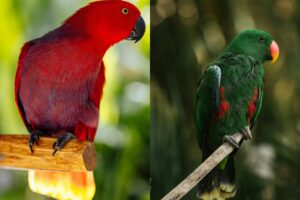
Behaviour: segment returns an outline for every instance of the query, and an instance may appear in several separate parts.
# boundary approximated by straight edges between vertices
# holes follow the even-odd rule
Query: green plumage
[[[263,81],[264,71],[262,63],[267,60],[271,60],[270,47],[273,40],[270,34],[260,30],[246,30],[237,35],[222,54],[206,68],[198,84],[195,105],[195,111],[194,116],[197,129],[197,139],[202,153],[203,161],[224,142],[221,141],[225,135],[231,135],[243,129],[247,126],[252,127],[256,120],[262,105],[263,91]],[[226,159],[201,182],[199,188],[199,194],[203,199],[206,193],[210,193],[214,190],[218,190],[226,196],[226,193],[234,195],[235,191],[234,182],[234,174],[233,154]],[[227,183],[232,184],[233,188],[225,189],[223,184]]]
[[[224,54],[213,63],[213,66],[218,66],[222,72],[220,86],[216,88],[216,70],[210,67],[205,71],[197,92],[196,107],[195,117],[196,121],[199,144],[206,142],[209,147],[214,150],[222,144],[222,137],[228,134],[232,134],[242,129],[248,125],[247,118],[248,105],[252,99],[255,87],[258,87],[260,93],[262,93],[264,69],[261,64],[251,57],[243,55],[239,55],[234,53],[226,53]],[[213,119],[218,113],[218,102],[222,102],[215,93],[218,93],[220,87],[224,88],[224,95],[229,104],[229,108],[224,117],[220,119]],[[262,97],[260,98],[259,106],[261,104]],[[206,135],[205,142],[203,140]],[[205,134],[209,132],[209,134],[205,135]]]

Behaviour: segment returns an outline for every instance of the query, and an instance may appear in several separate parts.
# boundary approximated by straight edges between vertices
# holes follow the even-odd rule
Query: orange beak
[[[271,64],[275,63],[279,56],[279,48],[277,43],[273,40],[270,46],[270,53],[272,57],[272,61]]]

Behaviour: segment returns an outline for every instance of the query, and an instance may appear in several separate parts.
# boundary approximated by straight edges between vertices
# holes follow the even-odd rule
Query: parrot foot
[[[235,141],[232,136],[228,135],[225,135],[222,139],[223,144],[225,142],[227,142],[235,148],[239,149],[240,145],[237,143]]]
[[[72,139],[77,139],[75,135],[73,133],[69,132],[66,133],[62,136],[57,139],[57,140],[53,145],[54,152],[53,152],[52,156],[54,156],[55,155],[57,151],[59,151],[64,147],[66,143]]]
[[[241,130],[241,134],[242,133],[244,138],[247,139],[252,139],[252,136],[251,131],[248,125],[246,128],[245,126],[245,128]]]
[[[32,131],[30,134],[28,143],[31,153],[33,153],[33,146],[34,144],[38,145],[38,141],[40,137],[41,136],[45,134],[43,133],[42,132],[37,130],[38,131]]]

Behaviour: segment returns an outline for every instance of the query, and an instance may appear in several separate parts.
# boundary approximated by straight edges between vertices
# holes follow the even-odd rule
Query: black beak
[[[142,17],[140,15],[136,22],[133,29],[130,34],[126,39],[129,40],[134,40],[135,42],[135,43],[139,41],[143,36],[145,32],[145,23]]]

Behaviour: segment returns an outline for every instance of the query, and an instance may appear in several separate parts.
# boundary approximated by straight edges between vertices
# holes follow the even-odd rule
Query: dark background
[[[150,33],[150,15],[149,0],[128,0],[139,8],[146,23],[146,32],[142,40],[135,44],[129,41],[123,41],[109,49],[104,58],[106,66],[106,83],[100,111],[100,123],[95,140],[97,152],[97,164],[95,172],[96,192],[94,199],[109,200],[149,200],[149,132],[150,102]],[[25,42],[41,36],[60,25],[65,19],[81,7],[93,0],[0,0],[0,134],[28,134],[21,120],[14,102],[14,80],[20,49]],[[0,169],[0,200],[45,200],[50,198],[32,192],[28,186],[27,171]]]
[[[299,47],[300,25],[300,2],[291,0],[267,0],[261,1],[239,0],[222,1],[216,0],[152,0],[151,15],[151,144],[151,199],[155,200],[159,199],[173,188],[199,165],[201,160],[201,154],[196,142],[193,115],[193,104],[197,81],[201,75],[204,68],[220,54],[235,35],[242,30],[250,28],[259,28],[269,32],[277,42],[280,48],[280,58],[275,64],[265,63],[265,74],[264,99],[262,109],[257,123],[253,131],[253,140],[244,143],[236,157],[237,179],[237,195],[232,199],[250,200],[265,199],[269,200],[278,199],[286,199],[293,200],[300,199],[300,175],[299,171],[300,161],[300,93],[300,65]],[[194,190],[183,199],[196,199]]]

